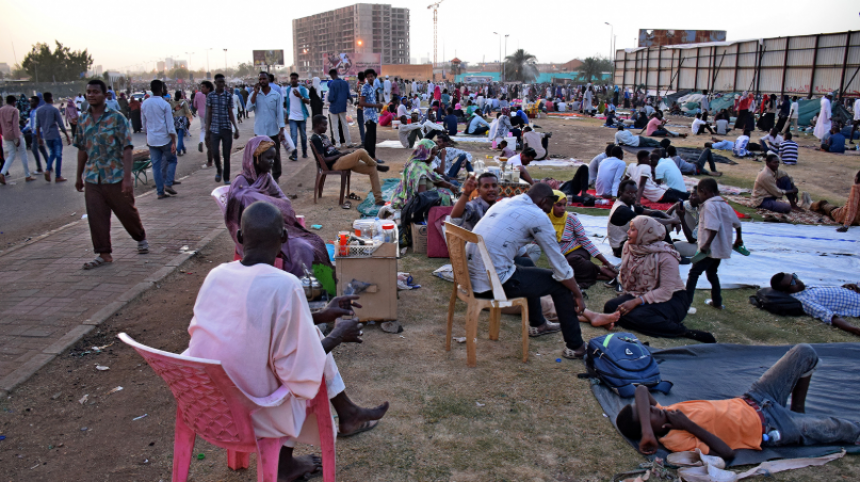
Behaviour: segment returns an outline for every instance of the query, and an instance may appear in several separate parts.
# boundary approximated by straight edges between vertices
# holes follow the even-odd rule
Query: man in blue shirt
[[[443,122],[449,136],[457,136],[458,123],[456,115],[454,115],[454,110],[451,106],[447,110],[447,115],[444,119]]]
[[[821,145],[821,150],[826,152],[837,153],[845,153],[845,136],[841,134],[838,126],[834,125],[831,129],[829,136],[825,137]]]
[[[484,119],[483,119],[481,110],[476,110],[469,122],[469,125],[466,133],[472,135],[482,135],[486,134],[489,130],[489,123]]]
[[[384,107],[377,99],[377,88],[374,86],[377,82],[377,74],[374,69],[368,69],[364,72],[365,76],[365,82],[361,89],[359,100],[359,107],[363,108],[365,126],[366,130],[364,140],[364,148],[373,159],[376,159],[375,151],[376,143],[376,129],[378,122],[378,110]]]
[[[348,147],[353,147],[351,137],[346,119],[347,101],[351,99],[350,88],[349,84],[344,80],[339,78],[337,69],[331,69],[329,73],[331,80],[328,84],[328,90],[327,99],[329,102],[329,123],[331,127],[333,140],[336,148],[342,147],[340,142],[341,136],[339,133],[342,127],[343,136]]]
[[[860,287],[856,284],[846,284],[841,287],[831,286],[807,286],[793,273],[777,273],[771,279],[771,289],[789,294],[801,303],[806,314],[842,330],[860,336],[860,329],[843,319],[842,316],[860,317]]]
[[[288,158],[293,161],[297,161],[298,134],[301,134],[302,157],[307,159],[307,144],[306,121],[309,115],[306,104],[310,104],[310,100],[307,88],[298,84],[299,75],[294,72],[290,74],[290,85],[284,89],[284,97],[286,100],[286,112],[288,117],[292,142],[296,147]]]
[[[53,100],[52,93],[46,91],[43,95],[46,104],[40,108],[35,112],[37,129],[36,135],[39,143],[44,143],[47,147],[50,156],[46,159],[46,169],[44,175],[46,180],[50,183],[52,168],[56,159],[56,176],[55,183],[63,182],[68,180],[61,175],[62,163],[62,140],[60,137],[60,130],[65,135],[68,145],[71,145],[69,136],[64,126],[63,119],[57,108],[53,106]]]
[[[280,144],[285,141],[284,132],[285,125],[284,106],[281,94],[270,84],[268,73],[260,72],[259,81],[255,86],[246,106],[247,112],[256,111],[254,131],[256,136],[264,135],[269,137],[274,141],[277,154],[275,158],[272,173],[273,178],[277,181],[281,175],[282,171],[280,152]]]

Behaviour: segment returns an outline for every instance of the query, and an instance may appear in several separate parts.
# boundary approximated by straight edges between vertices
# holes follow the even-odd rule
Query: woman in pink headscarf
[[[225,222],[237,248],[237,252],[242,255],[243,251],[236,234],[239,229],[241,217],[245,208],[258,201],[265,201],[274,205],[282,212],[288,236],[287,242],[282,245],[282,254],[284,258],[284,270],[300,277],[305,275],[304,269],[312,270],[314,264],[322,264],[331,267],[325,243],[320,237],[308,231],[299,223],[289,200],[284,194],[271,174],[276,152],[274,143],[268,136],[258,136],[249,140],[244,149],[242,165],[242,174],[234,178],[229,190],[225,215]]]
[[[441,103],[441,89],[439,85],[437,84],[434,89],[433,98]]]

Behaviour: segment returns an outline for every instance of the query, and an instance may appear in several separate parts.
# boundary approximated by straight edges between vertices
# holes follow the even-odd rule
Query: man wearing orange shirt
[[[724,400],[702,400],[682,402],[664,407],[658,404],[645,386],[638,386],[635,393],[635,403],[622,408],[615,421],[621,434],[631,439],[639,439],[639,451],[646,455],[655,454],[660,444],[672,452],[701,450],[703,454],[717,455],[728,461],[734,458],[735,450],[744,449],[761,450],[762,446],[769,447],[796,445],[841,444],[860,444],[860,423],[832,417],[805,415],[805,401],[811,378],[819,359],[814,349],[808,344],[798,344],[791,349],[756,381],[743,397]],[[786,406],[790,395],[791,407]]]

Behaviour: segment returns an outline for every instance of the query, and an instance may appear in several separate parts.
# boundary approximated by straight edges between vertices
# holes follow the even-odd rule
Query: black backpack
[[[801,316],[805,314],[801,302],[790,295],[770,288],[762,288],[757,291],[755,295],[749,297],[750,304],[757,307],[778,315],[789,316]]]

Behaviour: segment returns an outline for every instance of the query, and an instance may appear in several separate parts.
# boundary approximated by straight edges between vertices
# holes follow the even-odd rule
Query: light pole
[[[225,72],[227,68],[227,49],[223,49],[225,58]]]
[[[501,80],[503,76],[502,59],[502,35],[497,32],[493,32],[494,34],[499,36],[499,59],[500,67],[499,65],[500,73],[500,80]]]
[[[614,59],[613,52],[614,54],[614,47],[613,43],[614,33],[614,29],[613,25],[608,22],[605,22],[605,26],[606,25],[610,26],[611,31],[610,32],[610,52],[609,59],[612,60]]]
[[[207,68],[206,77],[207,79],[211,77],[211,71],[209,61],[209,51],[213,50],[213,48],[208,48],[210,49],[206,49],[207,63]]]
[[[507,40],[509,36],[509,34],[506,34],[505,37],[505,45],[504,52],[505,58],[504,56],[505,60],[507,56]],[[505,71],[502,80],[503,84],[504,83],[506,79],[506,73]]]

